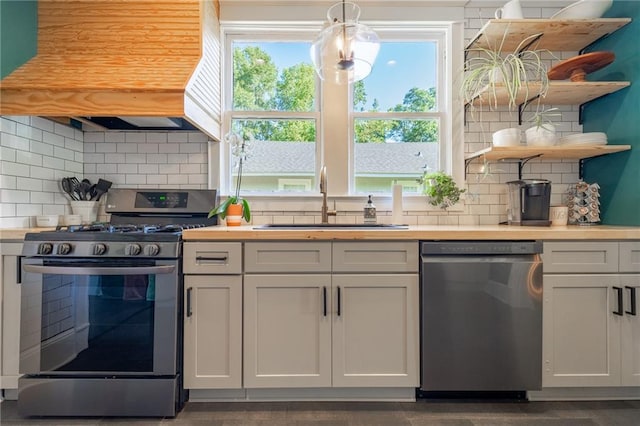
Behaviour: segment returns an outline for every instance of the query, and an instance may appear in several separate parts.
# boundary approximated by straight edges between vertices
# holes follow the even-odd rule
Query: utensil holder
[[[98,210],[99,204],[97,201],[70,201],[70,203],[73,214],[80,215],[81,217],[82,224],[89,224],[96,221],[97,217]]]

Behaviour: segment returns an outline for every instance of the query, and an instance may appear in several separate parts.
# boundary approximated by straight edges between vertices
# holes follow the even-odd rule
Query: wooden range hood
[[[184,119],[216,140],[220,140],[220,81],[219,2],[212,0],[40,0],[38,4],[38,50],[36,56],[0,81],[0,115],[33,115],[51,117],[70,117],[87,124],[98,117],[173,117]]]

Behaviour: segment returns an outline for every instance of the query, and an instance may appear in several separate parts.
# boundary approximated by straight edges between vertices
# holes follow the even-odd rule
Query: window
[[[422,189],[416,180],[426,171],[444,170],[459,177],[463,168],[462,157],[454,161],[456,152],[461,153],[462,147],[453,147],[451,85],[452,65],[446,61],[446,51],[451,45],[451,28],[447,25],[385,25],[380,28],[373,26],[382,40],[380,53],[370,76],[350,86],[339,86],[318,80],[309,57],[309,47],[318,29],[280,28],[274,26],[236,30],[228,24],[225,28],[226,66],[225,94],[227,117],[225,131],[234,130],[252,139],[243,172],[242,192],[257,194],[317,194],[319,169],[323,164],[327,165],[330,195],[389,194],[394,182],[402,184],[406,193],[420,193]],[[227,193],[234,181],[233,156],[223,150],[222,172],[226,175]]]

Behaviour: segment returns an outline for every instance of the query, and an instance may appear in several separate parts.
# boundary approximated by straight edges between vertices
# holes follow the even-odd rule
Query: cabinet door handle
[[[636,288],[634,287],[626,286],[624,287],[630,291],[630,304],[631,310],[629,311],[625,311],[625,313],[635,316],[637,314],[636,301]]]
[[[617,295],[617,308],[615,311],[611,312],[616,315],[623,316],[624,313],[623,308],[623,289],[620,287],[615,287],[614,285],[613,289],[616,291]]]
[[[187,308],[186,317],[190,317],[192,316],[191,301],[192,287],[190,287],[187,289],[186,300]]]
[[[323,288],[323,316],[326,317],[327,315],[327,289],[325,285]]]
[[[341,316],[341,289],[338,285],[337,290],[337,315],[340,316]]]

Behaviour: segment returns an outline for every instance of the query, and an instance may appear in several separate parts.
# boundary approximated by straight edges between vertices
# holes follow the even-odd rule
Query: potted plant
[[[225,219],[228,226],[240,226],[243,218],[248,223],[251,218],[250,206],[247,200],[240,197],[240,189],[242,177],[243,164],[247,157],[248,151],[248,144],[247,140],[237,133],[230,132],[225,137],[225,141],[231,146],[231,152],[238,160],[238,174],[236,184],[235,193],[231,195],[224,201],[210,211],[208,217],[212,217],[218,215],[221,219]]]
[[[527,145],[538,146],[547,146],[554,145],[556,140],[556,131],[555,126],[551,120],[551,117],[556,117],[561,116],[557,108],[550,108],[536,111],[528,121],[534,125],[525,131]]]
[[[424,194],[428,196],[431,205],[445,209],[457,203],[460,199],[461,194],[467,190],[459,188],[451,176],[441,171],[437,172],[425,172],[423,176],[418,182],[425,184]]]
[[[542,60],[541,55],[549,50],[522,50],[538,35],[533,35],[524,39],[513,52],[504,53],[502,49],[506,36],[506,32],[499,46],[493,49],[479,47],[468,49],[464,67],[464,72],[461,84],[460,92],[465,104],[473,105],[474,100],[484,93],[483,101],[493,108],[497,107],[502,93],[506,93],[508,110],[516,109],[521,98],[531,99],[537,96],[544,97],[548,91],[549,83],[546,66]],[[535,87],[535,91],[531,92],[530,89]],[[532,83],[537,83],[533,87]]]

